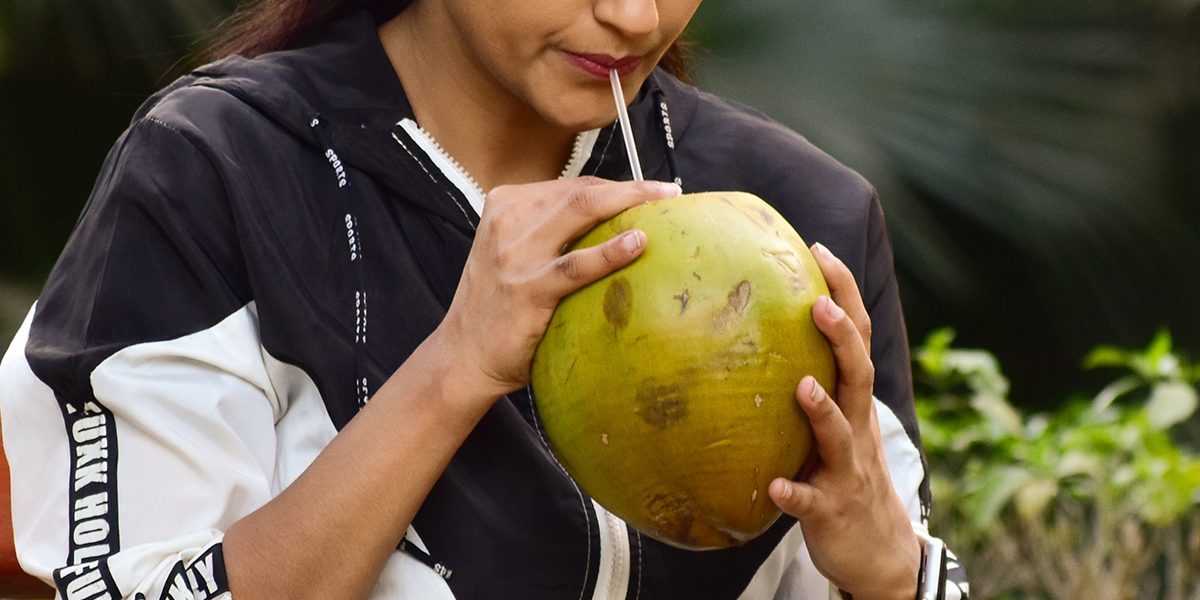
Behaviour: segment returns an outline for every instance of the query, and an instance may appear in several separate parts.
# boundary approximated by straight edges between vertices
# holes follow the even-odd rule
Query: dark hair
[[[379,23],[395,16],[410,4],[411,0],[257,0],[243,5],[221,24],[208,47],[200,56],[201,61],[215,60],[233,54],[249,57],[302,44],[323,25],[353,10],[366,9]],[[658,64],[665,70],[684,81],[690,81],[689,70],[691,55],[689,43],[682,39],[676,41],[668,50]]]

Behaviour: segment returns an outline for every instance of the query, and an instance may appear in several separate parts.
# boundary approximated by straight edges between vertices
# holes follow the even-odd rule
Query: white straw
[[[615,68],[610,73],[610,80],[618,112],[618,115],[634,181],[643,181],[643,175],[636,147],[618,72]]]

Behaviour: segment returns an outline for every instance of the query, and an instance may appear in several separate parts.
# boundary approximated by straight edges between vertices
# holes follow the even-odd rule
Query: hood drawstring
[[[333,171],[343,204],[343,224],[346,232],[348,248],[348,261],[353,272],[355,286],[353,307],[355,328],[354,339],[355,354],[354,377],[355,395],[359,410],[369,401],[370,393],[365,361],[368,324],[366,275],[362,263],[364,257],[362,238],[356,214],[360,204],[357,188],[348,179],[347,171],[333,147],[331,136],[318,114],[311,119],[310,127],[314,132]],[[682,187],[682,180],[675,155],[675,144],[670,119],[668,105],[662,90],[654,90],[653,98],[661,118],[659,123],[666,142],[666,156],[672,180]],[[397,547],[423,563],[444,579],[449,580],[453,571],[437,561],[410,542],[406,535]],[[532,402],[532,391],[528,390],[531,406]]]
[[[337,187],[340,191],[345,212],[343,223],[346,228],[346,239],[349,250],[350,269],[354,270],[354,395],[358,400],[360,411],[371,397],[371,386],[367,383],[366,368],[367,326],[367,277],[362,265],[362,237],[359,231],[359,218],[354,215],[361,202],[357,188],[350,184],[346,168],[338,157],[328,131],[323,127],[318,114],[309,124],[325,151],[325,155],[337,179]],[[454,572],[410,542],[406,534],[396,548],[423,563],[447,581]]]
[[[362,242],[355,213],[359,203],[356,189],[347,178],[347,170],[333,148],[328,130],[322,127],[321,117],[317,116],[310,121],[310,126],[316,134],[324,150],[324,154],[333,170],[344,206],[343,224],[346,232],[349,251],[348,258],[355,280],[354,300],[355,392],[359,410],[365,405],[369,398],[369,387],[365,372],[365,353],[367,337],[367,307],[366,276],[362,267],[363,253]]]
[[[344,210],[343,224],[345,228],[349,252],[348,257],[355,281],[354,299],[355,393],[359,410],[369,401],[370,389],[366,373],[365,358],[368,328],[366,275],[362,263],[364,257],[362,239],[356,212],[360,207],[359,191],[352,185],[347,176],[347,170],[333,148],[329,131],[323,127],[320,116],[315,116],[309,124],[314,131],[333,170],[343,200]],[[400,542],[397,548],[423,563],[445,580],[449,580],[453,572],[416,546],[405,536]]]
[[[665,99],[666,94],[660,89],[655,89],[653,93],[653,99],[657,107],[660,117],[659,124],[666,143],[666,157],[671,178],[673,182],[682,187],[683,184],[675,154],[675,143],[669,113],[668,105]]]

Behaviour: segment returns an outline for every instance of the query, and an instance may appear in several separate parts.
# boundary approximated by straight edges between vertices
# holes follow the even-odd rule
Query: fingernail
[[[814,405],[819,404],[827,397],[823,388],[814,378],[812,382],[811,400]]]
[[[810,401],[815,400],[815,378],[806,375],[799,384],[797,392],[799,398],[807,397]]]
[[[826,307],[827,313],[833,320],[837,321],[842,319],[845,315],[845,311],[838,306],[830,299],[828,299]]]
[[[823,256],[828,257],[832,256],[831,252],[822,244],[818,242],[813,245],[814,250]]]
[[[780,478],[778,478],[771,482],[771,494],[782,500],[786,500],[789,499],[792,493],[791,486],[787,485],[787,482]]]
[[[657,194],[664,198],[669,198],[681,195],[682,191],[680,186],[673,182],[649,182],[653,187],[652,192]]]
[[[641,231],[637,230],[632,230],[623,234],[621,243],[624,249],[628,252],[636,252],[643,244],[643,236]]]

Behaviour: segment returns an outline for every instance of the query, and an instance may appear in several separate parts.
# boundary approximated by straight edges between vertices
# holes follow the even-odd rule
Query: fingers
[[[823,493],[818,489],[805,483],[790,481],[784,478],[777,478],[769,485],[768,492],[771,498],[780,509],[798,519],[802,519],[819,511],[823,498]]]
[[[561,256],[549,265],[546,279],[550,288],[549,293],[556,298],[560,298],[632,262],[644,250],[646,243],[645,233],[639,230],[629,230],[597,246],[576,250]]]
[[[861,431],[870,425],[871,403],[874,380],[874,367],[857,327],[844,309],[827,296],[820,296],[813,306],[813,320],[831,344],[837,365],[838,379],[837,400],[842,412],[856,431]]]
[[[798,402],[810,421],[817,450],[823,465],[833,470],[841,470],[853,463],[853,439],[854,433],[848,421],[837,404],[833,401],[813,377],[809,376],[800,381],[796,394]]]
[[[562,196],[560,200],[550,205],[544,219],[533,232],[534,236],[554,245],[556,250],[582,235],[599,223],[615,216],[628,208],[656,200],[677,196],[681,193],[679,186],[673,183],[653,181],[629,182],[603,182],[576,186]]]
[[[814,256],[830,289],[831,295],[835,302],[845,310],[858,330],[868,354],[871,348],[871,322],[856,282],[849,268],[822,244],[818,243],[811,247]]]

